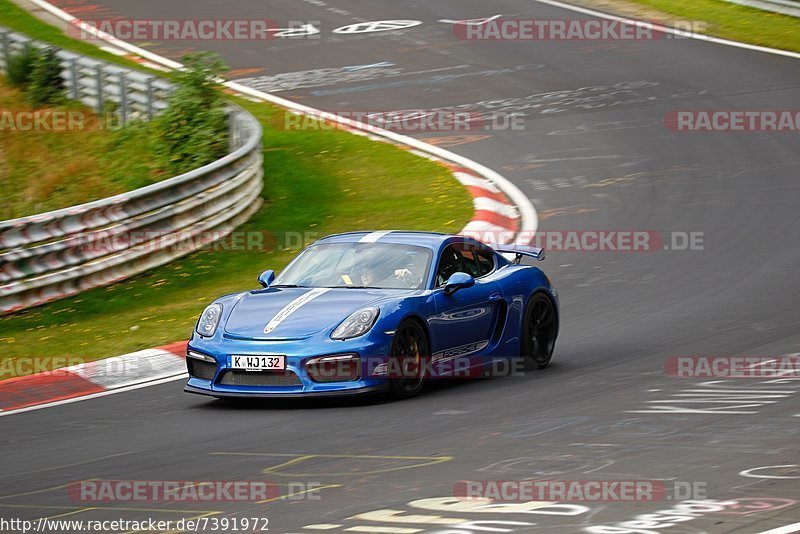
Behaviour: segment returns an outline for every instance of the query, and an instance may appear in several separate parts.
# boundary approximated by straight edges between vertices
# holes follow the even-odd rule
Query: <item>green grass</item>
[[[65,131],[13,130],[0,132],[0,186],[3,193],[3,201],[0,205],[0,221],[62,208],[114,195],[151,184],[168,177],[147,154],[150,150],[150,134],[147,125],[140,125],[126,130],[106,129],[91,110],[77,103],[66,103],[37,112],[71,113],[80,118],[75,129]],[[34,111],[25,101],[23,92],[9,86],[0,76],[0,113],[4,114],[6,125],[16,124],[16,112]],[[49,125],[58,127],[54,121],[48,121]],[[25,123],[20,121],[20,128],[26,128]]]
[[[282,244],[285,233],[307,234],[311,237],[358,229],[413,229],[451,232],[460,230],[472,214],[471,198],[444,167],[389,144],[376,142],[341,131],[285,131],[274,126],[282,123],[282,110],[274,106],[234,99],[259,119],[264,127],[264,206],[238,232],[261,232],[269,236],[264,242]],[[186,339],[204,306],[221,294],[257,287],[256,277],[266,268],[280,269],[300,250],[296,243],[290,247],[276,246],[262,251],[204,250],[127,281],[8,316],[0,319],[0,360],[55,356],[78,358],[87,361]],[[0,0],[0,23],[9,25],[5,8],[8,0]]]
[[[800,19],[729,3],[719,0],[628,0],[634,3],[650,7],[658,10],[680,20],[702,21],[707,23],[706,33],[710,35],[785,50],[800,52]]]

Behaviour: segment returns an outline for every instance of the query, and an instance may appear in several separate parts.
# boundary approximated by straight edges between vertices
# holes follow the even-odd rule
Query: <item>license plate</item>
[[[241,369],[251,371],[276,370],[285,370],[285,356],[270,355],[266,356],[231,355],[230,367],[234,369]]]

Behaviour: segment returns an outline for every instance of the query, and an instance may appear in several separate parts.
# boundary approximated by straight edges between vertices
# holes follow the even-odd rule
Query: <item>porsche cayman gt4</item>
[[[546,367],[551,360],[559,327],[558,296],[547,275],[523,258],[544,259],[542,249],[516,245],[488,245],[468,237],[424,232],[382,231],[349,233],[328,236],[307,247],[276,277],[271,269],[257,278],[263,288],[222,296],[207,307],[198,320],[186,350],[189,379],[184,391],[218,397],[286,397],[346,395],[385,391],[399,398],[418,395],[427,379],[458,376],[475,376],[500,363],[531,369]]]

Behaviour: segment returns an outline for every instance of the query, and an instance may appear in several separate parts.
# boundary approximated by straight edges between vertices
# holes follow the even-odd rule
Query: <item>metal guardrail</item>
[[[726,0],[727,2],[772,12],[796,17],[800,17],[800,2],[796,0]]]
[[[114,103],[123,123],[133,116],[142,116],[149,119],[167,107],[166,101],[174,86],[166,80],[157,76],[125,68],[100,60],[63,50],[58,50],[57,55],[63,66],[62,76],[68,97],[73,100],[81,102],[97,112],[103,112],[108,103]],[[5,71],[9,58],[29,47],[44,47],[48,45],[0,26],[0,70]]]
[[[205,166],[149,186],[108,198],[45,213],[0,222],[0,314],[6,314],[125,279],[176,259],[208,244],[208,236],[222,238],[250,217],[261,204],[260,193],[263,186],[261,127],[257,120],[243,109],[232,106],[229,115],[229,155]],[[165,108],[173,86],[165,80],[69,52],[59,51],[67,95],[102,112],[105,102],[115,102],[119,113],[128,120],[135,112],[150,118]],[[42,47],[46,45],[0,27],[0,71],[4,71],[9,57],[28,46]]]

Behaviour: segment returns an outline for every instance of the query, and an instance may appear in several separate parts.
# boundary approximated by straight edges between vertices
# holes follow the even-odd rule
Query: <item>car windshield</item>
[[[310,246],[289,265],[274,282],[273,286],[330,287],[357,288],[407,289],[422,289],[427,279],[432,256],[431,250],[422,247],[382,243],[352,243],[319,244]]]

